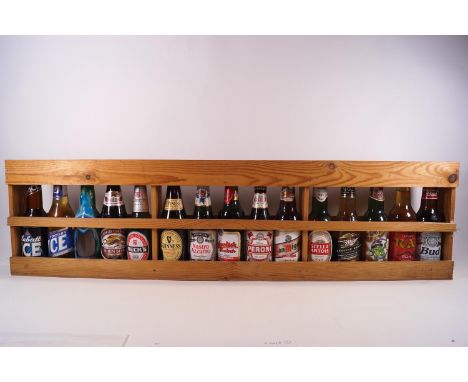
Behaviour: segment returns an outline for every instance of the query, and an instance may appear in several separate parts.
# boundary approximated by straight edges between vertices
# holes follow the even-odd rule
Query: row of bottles
[[[169,260],[273,261],[298,261],[301,256],[301,231],[213,230],[188,230],[166,229],[160,231],[160,259]],[[441,260],[441,234],[436,232],[424,232],[417,234],[413,232],[342,232],[312,231],[309,235],[308,259],[314,261],[342,261],[365,260],[374,261],[397,260]],[[95,258],[144,260],[151,258],[150,230],[77,228],[43,228],[25,227],[21,235],[22,251],[23,256],[37,256]],[[397,188],[395,205],[387,218],[384,209],[384,196],[382,188],[372,187],[370,191],[367,211],[363,219],[369,221],[428,221],[437,222],[445,220],[437,210],[438,189],[424,187],[420,211],[416,215],[411,206],[409,188]],[[107,186],[101,214],[97,212],[93,186],[81,186],[80,203],[76,218],[125,218],[127,215],[120,186]],[[186,215],[179,186],[168,186],[164,205],[159,218],[172,219],[185,219]],[[229,219],[241,219],[245,216],[240,205],[238,187],[229,186],[225,188],[224,205],[218,218]],[[337,221],[357,221],[355,189],[351,187],[342,187]],[[282,187],[279,210],[275,218],[279,220],[298,220],[299,216],[296,208],[294,188]],[[48,217],[73,217],[74,213],[69,204],[66,186],[54,186],[54,199]],[[326,188],[314,188],[312,211],[308,220],[323,221],[332,220],[328,212],[328,194]],[[209,186],[197,186],[193,219],[213,219]],[[46,216],[42,206],[42,192],[40,186],[30,186],[26,192],[27,210],[24,216]],[[265,187],[256,187],[250,218],[256,220],[270,219]],[[146,186],[135,186],[132,218],[150,218],[146,190]]]

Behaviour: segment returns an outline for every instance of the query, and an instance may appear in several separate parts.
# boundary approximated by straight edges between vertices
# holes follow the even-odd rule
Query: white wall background
[[[457,160],[463,162],[456,214],[459,229],[454,242],[455,275],[453,281],[369,282],[176,282],[10,277],[8,263],[10,248],[7,218],[7,188],[0,184],[0,246],[0,344],[217,345],[262,345],[266,344],[319,345],[468,345],[468,255],[463,249],[468,243],[465,228],[468,223],[466,189],[468,98],[468,37],[0,37],[0,161],[4,173],[4,159],[146,158],[189,159],[353,159],[386,160]],[[250,190],[244,190],[243,205],[248,210]],[[51,198],[45,195],[46,210]],[[217,204],[221,197],[215,189]]]

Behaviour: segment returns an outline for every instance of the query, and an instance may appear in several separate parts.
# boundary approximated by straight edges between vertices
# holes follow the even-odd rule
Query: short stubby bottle
[[[247,230],[245,234],[246,244],[246,257],[247,261],[272,261],[273,231],[267,231]],[[269,216],[267,196],[267,188],[263,186],[261,187],[255,187],[255,192],[254,194],[250,219],[257,220],[268,220]]]
[[[301,231],[283,231],[279,230],[274,232],[274,261],[278,262],[299,261],[301,257]],[[280,198],[280,204],[276,218],[278,220],[299,220],[299,215],[296,207],[295,196],[295,191],[294,187],[282,187]]]
[[[106,228],[101,230],[101,254],[104,259],[126,259],[126,230],[121,228]],[[127,214],[122,194],[121,187],[117,185],[108,185],[104,197],[104,201],[101,214],[101,218],[127,218]]]
[[[244,232],[237,230],[226,230],[220,229],[218,232],[217,252],[219,261],[240,261],[244,260],[243,239]],[[244,213],[240,204],[238,188],[237,186],[226,186],[224,196],[224,205],[219,214],[219,218],[224,219],[240,219],[244,218]]]
[[[98,258],[101,256],[100,251],[100,235],[99,230],[95,228],[77,227],[74,232],[74,236],[75,258]],[[80,187],[80,204],[76,214],[76,218],[95,218],[99,216],[99,213],[96,208],[95,195],[94,186],[84,185]]]
[[[41,227],[22,227],[20,240],[21,244],[21,255],[29,257],[43,257],[47,256],[48,250],[48,233],[47,228]],[[43,209],[42,196],[42,187],[39,185],[32,185],[26,188],[26,209],[23,216],[30,217],[43,217],[47,215]]]
[[[216,246],[217,237],[216,230],[212,229],[206,230],[189,230],[190,254],[190,260],[201,261],[212,261],[216,259],[216,254],[217,244]],[[195,219],[212,219],[213,217],[211,203],[210,189],[209,186],[197,186],[195,197],[195,207],[193,217]]]
[[[442,236],[440,232],[419,232],[417,235],[417,258],[421,261],[437,261],[441,260],[442,246]],[[428,188],[424,187],[421,198],[421,204],[416,216],[417,221],[424,222],[441,222],[445,220],[444,218],[438,209],[438,188]]]
[[[333,247],[331,234],[327,231],[321,231],[317,230],[309,233],[309,237],[308,260],[311,261],[325,262],[331,260]],[[314,188],[313,193],[313,197],[312,210],[308,220],[315,221],[330,221],[331,217],[328,211],[328,192],[326,188]]]
[[[126,247],[127,249],[127,258],[130,260],[147,260],[151,258],[151,230],[147,229],[129,229],[127,235]],[[134,218],[151,218],[149,211],[148,199],[147,194],[147,190],[145,185],[134,185],[133,211],[131,217]]]
[[[369,231],[364,233],[363,260],[368,261],[387,261],[388,259],[389,236],[388,232],[378,231]],[[382,222],[387,221],[387,217],[384,211],[384,192],[382,187],[371,187],[368,200],[368,209],[363,219],[369,221]]]

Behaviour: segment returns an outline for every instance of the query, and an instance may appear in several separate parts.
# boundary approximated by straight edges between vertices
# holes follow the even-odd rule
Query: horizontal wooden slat
[[[414,187],[419,186],[452,187],[458,186],[459,162],[409,162],[387,161],[301,161],[203,160],[199,161],[191,160],[7,160],[5,163],[6,183],[12,185],[40,184],[93,185],[119,184],[124,185],[144,184],[159,185],[194,185],[198,184],[252,186],[256,185],[277,186],[328,186],[333,187],[344,186],[367,187],[373,186],[392,187],[401,186]]]
[[[26,217],[9,217],[7,221],[9,226],[54,227],[79,227],[102,228],[150,228],[195,229],[247,229],[270,230],[315,230],[344,231],[348,230],[357,231],[371,231],[369,230],[412,232],[422,231],[441,232],[456,232],[456,224],[452,223],[394,222],[352,222],[332,221],[328,222],[312,221],[291,221],[235,219],[210,219],[204,220],[186,219],[182,220],[170,219],[136,219],[130,218],[126,219],[96,218],[92,219],[70,218]]]
[[[280,281],[305,281],[309,280],[324,281],[341,281],[352,280],[359,281],[382,280],[447,280],[452,279],[453,271],[453,261],[425,262],[336,262],[323,263],[305,262],[290,263],[222,262],[169,262],[163,261],[155,262],[149,261],[107,260],[63,259],[10,257],[11,273],[15,275],[69,277],[141,279],[180,280],[255,280]]]

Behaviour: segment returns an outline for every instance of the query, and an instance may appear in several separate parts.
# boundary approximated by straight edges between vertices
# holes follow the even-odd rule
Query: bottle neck
[[[169,216],[173,213],[177,215],[177,216],[181,215],[185,216],[185,212],[182,197],[180,186],[168,186],[166,193],[166,198],[163,211],[162,212],[162,216]]]
[[[197,189],[195,197],[195,206],[193,219],[201,219],[212,218],[212,216],[210,190],[209,186],[197,186]]]
[[[266,191],[266,187],[255,187],[255,192],[252,204],[251,217],[253,219],[268,219],[269,215],[268,208],[268,204]]]
[[[283,187],[281,191],[279,210],[277,216],[281,219],[297,219],[297,211],[295,201],[295,192],[293,187]]]
[[[39,185],[35,185],[33,186],[29,186],[26,192],[26,205],[28,210],[42,210],[42,187]]]
[[[326,188],[314,188],[313,198],[312,203],[312,212],[311,216],[316,217],[324,216],[328,216],[329,215],[328,208],[328,193]]]
[[[396,189],[396,199],[395,204],[397,208],[402,208],[407,210],[411,209],[411,197],[410,188],[408,187],[401,187]]]
[[[421,198],[421,209],[426,210],[433,210],[433,211],[437,210],[438,198],[438,190],[435,188],[428,188],[424,187],[423,190]]]
[[[371,187],[370,192],[368,200],[368,208],[369,212],[382,213],[384,212],[384,195],[383,188],[381,187]]]
[[[342,187],[341,190],[340,205],[339,209],[338,216],[340,220],[356,220],[357,218],[356,208],[355,189],[354,187]]]
[[[149,209],[148,202],[146,186],[142,185],[136,185],[134,188],[133,209],[133,213],[149,213]]]

